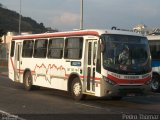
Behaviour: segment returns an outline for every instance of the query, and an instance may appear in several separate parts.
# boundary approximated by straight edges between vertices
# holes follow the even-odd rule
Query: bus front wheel
[[[27,71],[24,76],[24,81],[23,81],[25,89],[28,91],[30,91],[32,88],[32,76],[30,72],[28,71]]]
[[[160,90],[160,76],[158,75],[153,75],[151,84],[151,88],[153,92],[159,92]]]
[[[74,100],[78,101],[83,99],[84,97],[84,95],[82,93],[82,85],[78,77],[74,78],[71,84],[71,94]]]

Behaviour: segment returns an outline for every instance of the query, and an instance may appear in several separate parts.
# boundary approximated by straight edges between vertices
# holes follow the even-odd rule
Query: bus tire
[[[74,78],[71,84],[71,96],[72,96],[74,100],[79,101],[83,99],[84,97],[84,95],[82,93],[82,85],[78,77],[77,77],[75,78]]]
[[[29,91],[32,90],[33,86],[32,85],[32,76],[30,72],[28,71],[27,71],[24,76],[23,85],[24,83],[25,90]]]
[[[155,74],[156,75],[153,75],[151,84],[151,88],[152,92],[159,92],[160,90],[160,76]]]

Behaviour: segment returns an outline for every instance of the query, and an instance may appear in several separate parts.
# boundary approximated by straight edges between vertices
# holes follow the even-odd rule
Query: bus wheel
[[[32,76],[30,72],[26,72],[24,76],[24,81],[23,81],[25,89],[28,91],[30,91],[32,88]]]
[[[160,90],[160,82],[159,75],[153,75],[151,84],[151,88],[153,92],[159,92]]]
[[[74,79],[71,84],[71,94],[74,100],[78,101],[83,99],[84,95],[82,93],[82,85],[78,77],[74,78]]]

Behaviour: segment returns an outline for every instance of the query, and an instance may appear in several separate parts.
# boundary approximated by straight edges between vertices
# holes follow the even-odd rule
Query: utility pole
[[[82,31],[83,27],[83,0],[81,0],[81,13],[80,24],[80,28]]]
[[[19,34],[21,34],[21,0],[19,2],[20,7],[19,5],[20,8],[19,15]]]

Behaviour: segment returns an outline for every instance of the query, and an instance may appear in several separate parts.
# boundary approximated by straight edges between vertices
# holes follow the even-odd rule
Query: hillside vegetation
[[[2,29],[6,31],[18,32],[19,30],[19,13],[16,12],[3,7],[3,6],[0,2],[0,29]],[[43,23],[37,23],[36,21],[29,17],[26,17],[22,16],[21,21],[21,32],[25,32],[40,33],[46,32],[48,30],[44,27]]]

